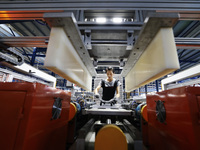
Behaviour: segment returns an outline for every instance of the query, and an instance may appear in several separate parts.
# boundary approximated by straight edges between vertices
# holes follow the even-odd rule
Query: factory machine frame
[[[28,20],[36,19],[49,22],[50,25],[54,27],[60,26],[64,26],[65,32],[69,34],[68,37],[72,43],[76,46],[76,50],[87,69],[93,77],[96,73],[93,64],[90,58],[88,50],[93,46],[100,44],[108,44],[113,43],[121,45],[125,44],[127,50],[133,49],[139,53],[131,52],[126,65],[124,66],[123,76],[126,76],[133,66],[131,59],[138,60],[143,51],[150,41],[152,37],[148,37],[148,33],[142,32],[141,37],[137,37],[140,30],[145,31],[142,29],[144,18],[143,14],[147,11],[153,11],[157,13],[157,17],[161,19],[153,31],[153,35],[155,35],[160,27],[170,27],[179,19],[187,19],[200,20],[199,16],[194,13],[199,14],[200,2],[196,1],[191,2],[187,1],[183,3],[178,1],[174,2],[158,1],[148,1],[142,0],[141,2],[128,0],[123,2],[119,1],[102,1],[106,3],[95,1],[82,1],[76,0],[72,3],[71,1],[63,2],[47,2],[36,2],[26,1],[25,3],[16,1],[8,2],[0,2],[0,9],[3,16],[0,20],[6,23],[13,21]],[[135,110],[117,109],[99,109],[101,110],[84,109],[82,113],[91,117],[97,117],[96,120],[92,119],[81,129],[78,140],[79,144],[82,143],[82,148],[87,148],[89,149],[94,147],[94,136],[98,130],[104,126],[112,123],[124,129],[127,138],[130,142],[128,145],[129,148],[133,148],[132,142],[135,138],[135,128],[126,119],[112,120],[112,116],[132,117],[132,122],[137,114],[141,120],[140,112],[143,105],[140,105],[140,110],[135,115]],[[148,125],[147,129],[148,139],[146,141],[148,148],[156,147],[157,144],[160,149],[164,148],[159,143],[155,143],[150,136],[155,133],[155,138],[159,140],[162,135],[155,127],[161,128],[169,126],[170,127],[174,117],[169,122],[168,108],[172,108],[165,99],[162,99],[162,94],[160,93],[161,97],[151,100],[151,96],[147,97],[147,110],[152,113],[148,114]],[[83,22],[93,18],[86,18],[84,15],[86,11],[91,12],[95,9],[103,10],[108,9],[113,11],[117,9],[120,10],[134,10],[135,14],[135,18],[134,22],[127,22],[120,25],[110,26],[114,23],[107,23],[104,25],[99,25],[91,21]],[[199,97],[198,95],[195,101],[195,96],[190,96],[190,94],[199,94],[197,88],[182,88],[170,91],[171,92],[165,91],[163,93],[167,93],[170,98],[174,99],[173,95],[178,95],[177,101],[181,101],[183,95],[185,96],[182,104],[187,111],[188,120],[191,121],[189,126],[190,130],[195,123],[194,128],[198,131],[195,133],[199,133],[199,129],[196,125],[197,121],[196,115],[198,111],[197,106],[199,106]],[[117,41],[100,41],[91,39],[91,33],[95,30],[103,30],[125,30],[127,35],[127,40]],[[45,46],[49,39],[48,37],[39,38],[41,37],[32,37],[30,41],[25,43],[28,47],[32,41],[39,40],[39,44],[37,43],[30,45],[37,47],[45,47]],[[142,39],[142,37],[146,37],[145,45],[140,52],[132,43],[134,41],[138,47],[144,44],[136,41],[137,38]],[[13,44],[8,37],[7,39],[0,41],[5,45],[9,45],[10,47],[18,46]],[[17,41],[19,38],[18,45],[22,44],[24,39],[21,37],[16,37],[12,40]],[[170,143],[171,138],[168,138],[169,146],[174,147],[181,143]],[[194,148],[199,148],[194,137],[192,147]],[[161,20],[162,16],[158,15],[162,12],[166,12],[165,19]],[[61,99],[56,99],[53,105],[60,104]],[[195,110],[190,109],[195,102]],[[192,144],[185,143],[181,146],[188,146]],[[170,132],[165,132],[167,136],[171,136]],[[176,110],[183,109],[178,106],[176,106]],[[191,136],[199,138],[198,135],[194,134]],[[192,133],[187,131],[189,137]],[[175,12],[176,14],[171,14],[168,12]],[[150,23],[154,23],[151,18],[150,19]],[[82,37],[81,32],[86,34]],[[31,56],[36,56],[36,52]],[[50,119],[54,120],[56,118],[53,117]],[[172,18],[168,20],[166,18],[170,18],[171,16]],[[177,39],[177,41],[181,41],[181,39]],[[172,103],[176,103],[175,99]],[[67,119],[68,114],[65,114]],[[86,40],[83,42],[82,38]],[[167,8],[164,6],[170,6]],[[169,149],[172,147],[166,147]],[[68,106],[66,112],[69,108]],[[23,117],[19,115],[18,117]],[[161,116],[157,118],[156,116]]]

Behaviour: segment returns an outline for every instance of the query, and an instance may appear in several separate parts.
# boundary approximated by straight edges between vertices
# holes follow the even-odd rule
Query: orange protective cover
[[[147,95],[147,100],[148,122],[148,138],[149,150],[189,150],[187,149],[196,150],[200,150],[200,112],[200,87],[186,86],[188,87],[183,87],[167,90],[161,92],[157,92],[156,94]],[[162,123],[157,119],[156,102],[159,100],[163,101],[166,113],[166,119],[164,123]]]
[[[3,150],[53,150],[57,149],[61,150],[65,150],[66,146],[67,130],[70,101],[71,94],[55,88],[49,87],[45,85],[37,83],[0,83],[0,111],[0,149]],[[57,119],[52,119],[52,111],[54,102],[56,98],[60,98],[62,103],[60,117]]]

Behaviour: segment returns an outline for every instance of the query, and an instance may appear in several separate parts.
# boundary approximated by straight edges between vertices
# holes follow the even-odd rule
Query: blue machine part
[[[144,102],[140,104],[136,107],[135,111],[136,113],[136,118],[139,119],[140,119],[141,115],[141,111],[142,107],[147,103]]]
[[[81,108],[85,108],[85,104],[86,105],[84,100],[83,99],[79,101],[79,103],[81,107]]]
[[[77,109],[78,114],[80,111],[81,113],[81,107],[79,103],[75,102],[73,102],[75,105]]]
[[[129,109],[133,110],[137,110],[136,109],[138,105],[139,104],[135,101],[131,101],[133,102],[130,102],[129,107]]]

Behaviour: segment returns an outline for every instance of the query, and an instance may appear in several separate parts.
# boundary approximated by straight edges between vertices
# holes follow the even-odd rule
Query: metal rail
[[[0,36],[0,43],[2,43],[10,47],[47,47],[48,42],[49,38],[48,36],[42,36],[32,37],[26,36],[24,37],[3,37],[1,38]]]
[[[0,2],[0,10],[7,10],[11,11],[22,10],[93,10],[97,9],[102,10],[114,10],[118,9],[123,10],[171,10],[178,11],[176,10],[185,11],[199,11],[200,5],[200,1],[184,1],[178,0],[174,1],[168,0],[169,1],[163,0],[165,1],[159,0],[127,0],[123,1],[119,0],[103,0],[99,1],[93,0],[67,0],[65,1],[35,1],[6,1]]]
[[[8,47],[39,47],[46,48],[48,44],[49,38],[49,36],[39,36],[35,37],[29,36],[26,36],[22,37],[6,37],[0,38],[0,43],[7,46]],[[176,45],[178,49],[182,48],[193,49],[199,49],[200,47],[200,38],[192,38],[176,37],[175,40]],[[126,46],[127,44],[127,40],[110,40],[104,39],[106,40],[91,40],[91,44],[94,45],[104,45],[108,44],[113,45]]]

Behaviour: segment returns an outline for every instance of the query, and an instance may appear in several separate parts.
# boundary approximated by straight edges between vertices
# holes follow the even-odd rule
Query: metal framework
[[[74,14],[74,19],[78,22],[76,23],[78,35],[75,39],[72,39],[75,46],[77,37],[82,46],[77,46],[84,48],[79,51],[82,58],[87,61],[84,63],[88,66],[90,71],[92,67],[92,74],[95,75],[95,71],[91,59],[100,66],[107,65],[120,66],[119,68],[124,70],[122,74],[124,76],[134,64],[131,58],[133,58],[135,63],[142,53],[142,50],[137,50],[138,44],[137,40],[144,26],[144,20],[148,13],[149,12],[154,12],[158,13],[162,12],[167,14],[173,12],[179,14],[179,20],[200,20],[200,1],[170,0],[127,0],[123,1],[119,0],[103,0],[99,1],[93,0],[84,0],[36,1],[30,0],[28,1],[0,1],[0,24],[7,23],[20,32],[24,37],[8,37],[0,38],[1,45],[12,47],[10,46],[18,47],[37,47],[46,48],[48,43],[49,34],[48,33],[50,29],[47,25],[41,28],[35,25],[34,20],[40,20],[42,23],[48,20],[44,19],[44,13],[57,13],[68,12]],[[197,63],[197,61],[184,60],[185,56],[194,49],[200,49],[200,39],[198,38],[198,24],[194,22],[189,25],[185,29],[179,36],[175,37],[176,44],[181,59],[180,62],[183,63],[183,68],[187,67],[189,63]],[[94,21],[94,18],[101,17],[105,17],[109,18],[116,17],[121,17],[127,20],[118,24],[111,22],[107,22],[103,24],[99,24]],[[29,59],[30,63],[34,65],[34,61],[36,57],[44,57],[40,54],[34,54],[26,53],[25,49],[23,48],[24,53]],[[191,59],[198,55],[198,51],[190,55]],[[186,37],[188,31],[196,32],[195,37],[192,33]],[[32,27],[36,27],[35,31],[32,31]],[[166,23],[166,18],[162,20]],[[65,25],[67,29],[70,25]],[[28,57],[32,55],[32,59]],[[74,34],[72,30],[71,34]]]
[[[34,37],[28,36],[24,36],[26,37],[6,37],[0,38],[0,43],[4,43],[6,46],[7,47],[37,47],[46,48],[48,44],[49,38],[49,36],[38,36]],[[176,37],[175,40],[177,48],[182,49],[200,49],[200,38],[192,38]],[[91,40],[90,38],[91,45],[95,46],[95,45],[99,44],[100,45],[109,44],[113,45],[113,44],[121,46],[126,46],[130,44],[127,44],[127,40],[114,40],[116,41],[110,40]],[[87,49],[89,49],[88,46]]]
[[[45,37],[40,36],[34,37],[24,36],[26,37],[6,37],[0,38],[0,43],[4,43],[6,45],[10,47],[43,47],[41,48],[47,47],[48,42],[49,38],[48,36],[43,36]]]
[[[114,10],[118,9],[122,10],[158,10],[183,11],[199,11],[200,6],[200,2],[198,1],[188,1],[178,0],[174,1],[170,0],[166,1],[167,0],[139,0],[141,1],[135,0],[127,0],[123,1],[119,0],[100,0],[102,1],[90,0],[85,1],[79,0],[66,0],[64,1],[13,1],[6,1],[0,2],[0,10],[7,10],[11,11],[22,10],[96,10],[94,9],[103,10]]]

